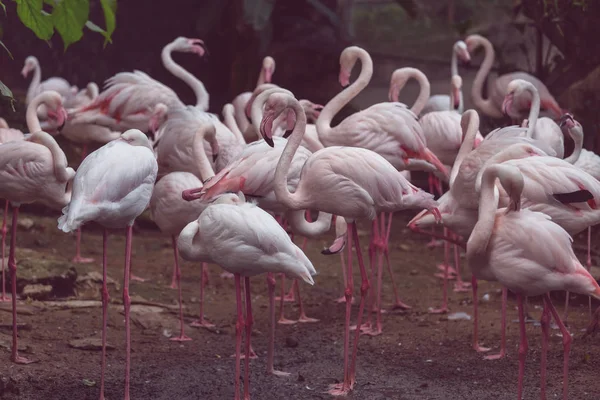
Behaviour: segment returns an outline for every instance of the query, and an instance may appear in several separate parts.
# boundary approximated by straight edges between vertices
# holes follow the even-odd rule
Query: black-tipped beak
[[[283,136],[283,138],[287,138],[286,139],[291,135],[292,131],[293,130],[286,130]]]
[[[212,158],[213,163],[216,162],[216,161],[218,157],[218,153],[213,153]]]
[[[272,138],[270,137],[264,137],[265,142],[271,147],[274,148],[274,142]]]
[[[565,113],[562,117],[561,115],[559,126],[562,128],[567,122],[568,121],[574,122],[574,120],[573,116],[569,113]]]

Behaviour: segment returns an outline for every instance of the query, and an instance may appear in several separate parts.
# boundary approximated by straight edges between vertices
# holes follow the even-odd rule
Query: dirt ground
[[[360,341],[356,387],[349,399],[514,399],[516,394],[518,327],[514,298],[509,298],[508,357],[498,361],[486,361],[471,349],[472,321],[448,320],[447,316],[428,314],[428,307],[441,305],[441,281],[433,275],[442,256],[442,249],[427,249],[427,239],[406,230],[409,214],[397,214],[392,235],[392,263],[402,300],[414,307],[406,313],[390,312],[383,315],[384,333],[376,337],[363,336]],[[206,316],[218,326],[214,331],[186,327],[186,332],[194,340],[181,343],[170,341],[168,337],[177,332],[176,291],[169,288],[172,260],[170,240],[141,220],[134,234],[133,270],[148,282],[132,282],[131,291],[135,306],[132,327],[132,399],[233,399],[235,308],[233,281],[219,278],[221,269],[210,266],[210,280],[207,290]],[[268,333],[267,291],[264,276],[252,278],[255,325],[252,343],[260,358],[251,361],[251,395],[253,399],[327,399],[326,387],[342,378],[342,357],[344,306],[333,301],[342,294],[339,256],[322,256],[320,251],[330,236],[309,243],[307,253],[319,272],[314,288],[302,285],[309,316],[320,319],[316,324],[277,325],[275,356],[276,368],[293,373],[288,379],[264,374]],[[101,310],[96,301],[93,307],[58,309],[54,303],[22,300],[20,306],[19,323],[27,324],[19,332],[24,355],[40,362],[28,365],[16,365],[9,361],[10,325],[9,302],[0,309],[0,378],[0,399],[98,399],[100,374],[100,351],[73,349],[68,343],[74,339],[100,338]],[[108,352],[106,399],[111,400],[123,397],[124,372],[124,326],[120,303],[124,247],[124,235],[115,233],[110,240],[109,276],[119,282],[110,286],[112,307],[109,311],[109,344],[116,348]],[[595,338],[580,339],[588,320],[586,299],[575,297],[569,321],[574,338],[570,366],[570,399],[597,399],[600,346]],[[19,227],[17,261],[22,265],[31,264],[32,258],[59,260],[66,271],[74,251],[74,236],[57,232],[55,217],[35,215],[24,212],[20,215],[35,222],[32,228]],[[485,345],[497,347],[499,343],[500,298],[498,285],[480,282],[480,296],[488,294],[490,301],[481,303],[481,338]],[[540,328],[528,323],[529,351],[526,367],[525,398],[539,397]],[[182,262],[185,320],[190,323],[198,313],[199,265]],[[553,328],[549,356],[549,398],[559,398],[562,382],[562,341]],[[102,231],[96,226],[86,226],[83,235],[83,255],[96,257],[96,262],[87,266],[75,266],[80,277],[92,271],[100,271]],[[450,291],[451,313],[462,311],[472,315],[471,294]],[[99,283],[89,287],[78,285],[78,299],[99,300]],[[384,306],[390,307],[393,297],[388,277],[384,276]],[[530,299],[532,316],[539,318],[539,299]],[[164,304],[142,315],[140,303]],[[287,303],[287,318],[297,317],[297,308]],[[555,304],[562,310],[562,293],[555,293]],[[363,229],[361,239],[366,252],[367,231]],[[465,279],[469,272],[463,268]]]

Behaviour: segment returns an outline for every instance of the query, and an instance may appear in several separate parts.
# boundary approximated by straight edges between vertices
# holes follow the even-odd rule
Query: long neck
[[[372,59],[366,51],[362,50],[357,54],[361,62],[361,71],[358,78],[348,87],[339,93],[325,105],[316,122],[316,126],[319,136],[330,134],[332,130],[331,123],[334,116],[366,87],[370,81],[373,73],[373,66]]]
[[[197,100],[196,107],[204,111],[207,111],[209,107],[209,95],[203,83],[193,75],[177,64],[173,60],[171,54],[173,50],[171,43],[163,48],[161,56],[165,68],[171,72],[175,76],[182,80],[192,88]]]
[[[45,102],[46,98],[42,95],[43,96],[38,96],[31,100],[27,107],[26,114],[26,122],[29,132],[32,133],[42,131],[39,119],[37,114],[37,110],[40,105]]]
[[[204,258],[206,252],[199,243],[194,243],[194,239],[199,232],[199,225],[197,221],[193,221],[186,226],[180,233],[177,242],[177,247],[181,256],[185,259],[189,261],[198,261]]]
[[[539,93],[535,87],[531,84],[526,85],[526,90],[530,92],[532,96],[532,103],[530,108],[529,117],[528,116],[529,123],[527,131],[527,137],[532,138],[538,118],[540,109],[540,98]]]
[[[467,243],[467,249],[469,256],[476,255],[482,255],[486,253],[487,247],[493,231],[498,205],[498,200],[494,192],[495,188],[495,182],[497,175],[494,171],[488,171],[489,173],[484,174],[480,193],[479,212],[479,216]],[[494,168],[494,165],[488,168]]]
[[[201,128],[196,134],[192,145],[195,162],[196,162],[195,167],[196,169],[195,174],[204,182],[215,175],[213,168],[206,154],[204,143],[205,137],[208,141],[215,140],[216,135],[214,125],[210,124],[208,128]],[[209,129],[213,132],[205,132],[204,129]]]
[[[264,67],[262,65],[261,68],[257,81],[256,87],[257,87],[265,83],[271,83],[266,81],[266,72]]]
[[[451,60],[451,77],[455,75],[458,75],[458,66],[457,55],[457,51],[456,47],[453,47],[452,55]]]
[[[483,85],[493,65],[495,56],[494,50],[492,44],[486,39],[482,37],[478,37],[476,40],[484,47],[485,53],[484,59],[476,75],[472,88],[472,98],[475,105],[484,113],[494,118],[502,118],[503,116],[502,112],[495,106],[490,98],[484,100],[482,96]]]
[[[40,84],[41,80],[41,68],[38,62],[37,64],[36,62],[35,67],[33,73],[33,77],[28,89],[26,97],[29,102],[34,99],[33,98],[36,90]]]
[[[476,137],[479,127],[479,119],[477,113],[473,110],[468,110],[467,112],[469,117],[468,124],[466,131],[463,136],[463,139],[450,174],[449,186],[452,187],[454,181],[458,173],[461,164],[466,157],[472,150],[474,146]],[[464,114],[462,118],[465,118]]]
[[[420,70],[416,69],[410,69],[410,77],[415,79],[418,83],[420,88],[419,94],[415,102],[411,108],[411,111],[417,115],[419,115],[423,109],[427,102],[430,96],[430,84],[426,76]]]
[[[291,228],[295,233],[308,238],[316,238],[330,230],[331,225],[332,215],[324,212],[319,212],[317,220],[312,222],[308,222],[305,217],[305,210],[293,210],[287,214]]]
[[[223,109],[223,113],[224,123],[231,131],[239,142],[245,144],[246,142],[242,133],[239,128],[239,127],[234,116],[234,108],[232,104],[226,104]]]
[[[291,106],[296,116],[296,122],[293,130],[284,149],[277,165],[274,180],[274,191],[277,198],[280,201],[288,208],[294,210],[310,208],[310,203],[301,197],[306,194],[301,192],[301,181],[298,185],[298,188],[294,194],[290,193],[287,182],[287,175],[294,156],[302,141],[306,125],[306,116],[301,106],[298,101],[294,99]]]
[[[572,154],[568,157],[563,160],[573,164],[578,160],[581,154],[583,146],[584,136],[581,127],[574,126],[568,130],[569,135],[570,135],[574,142],[574,149]]]
[[[45,132],[41,131],[35,131],[30,139],[33,141],[43,145],[48,148],[52,156],[53,160],[55,176],[58,181],[63,183],[68,181],[74,177],[74,170],[68,168],[67,159],[63,151],[52,136]]]

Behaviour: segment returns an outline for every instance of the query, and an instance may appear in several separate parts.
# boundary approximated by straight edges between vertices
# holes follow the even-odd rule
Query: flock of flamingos
[[[543,294],[541,396],[546,399],[546,357],[551,317],[561,330],[564,347],[563,397],[567,399],[569,351],[572,339],[547,294],[556,289],[600,298],[600,286],[587,270],[574,255],[570,237],[600,222],[600,157],[582,148],[583,130],[570,114],[564,113],[542,82],[525,72],[516,72],[493,79],[485,100],[481,90],[495,59],[491,42],[479,35],[472,35],[452,47],[449,95],[431,95],[427,77],[415,68],[400,68],[392,74],[388,101],[375,104],[331,127],[332,118],[368,85],[374,69],[368,52],[354,45],[341,52],[339,82],[345,88],[324,106],[295,98],[292,92],[270,83],[276,66],[272,57],[265,57],[255,91],[240,94],[222,109],[223,120],[208,112],[209,98],[203,83],[172,60],[172,52],[192,53],[202,57],[206,50],[202,40],[179,37],[162,49],[163,66],[192,87],[198,100],[195,106],[184,105],[173,90],[140,71],[119,73],[107,80],[103,92],[93,82],[81,91],[60,77],[42,81],[38,59],[28,56],[22,74],[34,76],[26,96],[28,134],[11,128],[0,118],[0,198],[6,199],[2,241],[2,300],[8,300],[4,293],[4,246],[8,208],[13,209],[8,262],[12,287],[13,336],[11,360],[17,364],[31,361],[18,354],[15,250],[19,204],[38,202],[62,211],[57,227],[64,232],[77,232],[75,262],[90,262],[79,253],[82,225],[93,220],[104,227],[102,304],[103,320],[100,400],[104,398],[104,384],[108,294],[106,283],[109,230],[126,228],[126,254],[123,295],[126,330],[125,400],[130,398],[130,296],[132,227],[136,218],[148,208],[161,231],[171,236],[175,258],[172,286],[179,287],[178,253],[187,260],[218,264],[235,279],[237,307],[235,375],[235,399],[249,399],[249,362],[253,355],[250,337],[253,322],[249,278],[266,272],[269,291],[271,328],[267,368],[273,375],[287,375],[273,368],[275,317],[275,274],[282,277],[281,305],[285,298],[284,276],[294,279],[291,293],[301,302],[299,280],[312,285],[317,270],[288,233],[314,239],[335,227],[336,238],[324,254],[347,252],[342,259],[346,288],[340,302],[345,302],[343,382],[330,388],[331,395],[348,395],[354,384],[360,334],[381,334],[381,290],[384,258],[390,275],[388,240],[394,211],[409,209],[420,211],[409,223],[411,229],[445,240],[444,305],[429,312],[447,313],[447,284],[452,274],[457,278],[456,290],[472,289],[475,309],[473,348],[485,353],[477,338],[477,279],[500,282],[504,286],[501,352],[486,358],[498,359],[505,355],[506,289],[516,293],[520,324],[518,399],[522,399],[526,346],[524,299]],[[481,46],[486,55],[473,84],[472,100],[480,112],[494,119],[509,115],[518,125],[500,128],[481,136],[477,111],[463,111],[462,81],[457,67]],[[75,172],[53,136],[60,134],[84,147],[82,160]],[[460,280],[460,272],[448,265],[451,244],[457,261],[459,248],[464,247],[473,278],[471,284]],[[360,268],[360,300],[354,334],[350,327],[353,298],[353,248]],[[372,221],[368,269],[365,265],[356,225],[357,220]],[[421,90],[412,108],[398,101],[399,94],[409,79],[417,79]],[[410,170],[429,172],[429,193],[410,184]],[[564,134],[574,139],[575,151],[565,158]],[[104,145],[86,156],[86,146],[93,142]],[[360,60],[359,77],[350,84],[351,72]],[[187,340],[181,311],[181,334],[174,340]],[[245,362],[244,387],[240,385],[241,359]],[[300,322],[316,322],[300,309]],[[201,313],[196,326],[211,326]],[[409,307],[401,302],[394,286],[397,307]],[[433,230],[443,224],[443,234]],[[538,117],[541,111],[553,117]]]

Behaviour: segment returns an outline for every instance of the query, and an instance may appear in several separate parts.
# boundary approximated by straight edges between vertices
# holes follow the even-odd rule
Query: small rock
[[[19,218],[17,224],[17,225],[19,228],[23,228],[25,230],[30,230],[35,224],[35,223],[32,219],[25,217],[23,218]]]
[[[33,299],[43,299],[49,296],[53,289],[52,285],[34,284],[28,284],[23,287],[22,295],[25,297],[29,297]]]
[[[410,246],[406,244],[403,243],[398,246],[401,250],[405,251],[409,251],[411,250],[411,246]]]
[[[85,338],[83,339],[74,339],[69,342],[69,346],[76,349],[85,350],[93,350],[97,351],[102,350],[102,342],[100,338]],[[105,349],[110,350],[114,349],[114,346],[107,343]]]
[[[416,269],[414,269],[410,271],[410,275],[413,275],[414,276],[419,274],[419,271]]]
[[[96,386],[96,382],[94,380],[88,379],[83,379],[82,382],[85,386],[92,387]]]
[[[490,295],[487,293],[482,296],[482,301],[488,302],[490,299]]]
[[[286,347],[294,348],[298,347],[299,344],[298,340],[292,337],[286,337],[285,342]]]
[[[471,316],[464,312],[457,312],[455,313],[449,314],[447,317],[448,320],[471,320]]]

